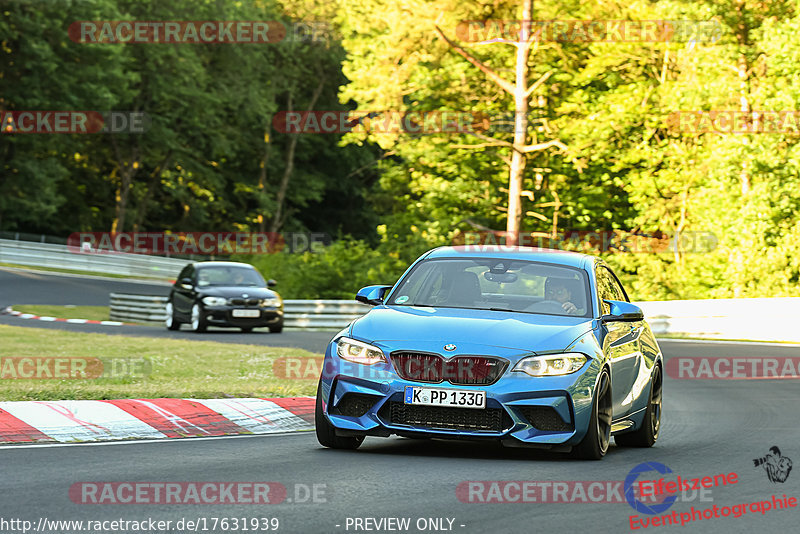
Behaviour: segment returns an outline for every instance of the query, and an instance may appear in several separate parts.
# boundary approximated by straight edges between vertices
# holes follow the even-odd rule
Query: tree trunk
[[[271,136],[271,121],[269,121],[266,128],[264,140],[265,141],[264,152],[262,158],[258,184],[260,199],[263,200],[266,193],[267,170],[269,161]],[[259,213],[259,232],[264,233],[266,230],[266,219],[263,215],[263,213]]]
[[[275,214],[271,225],[270,232],[274,233],[278,232],[283,223],[283,207],[290,179],[293,172],[295,152],[300,133],[295,134],[290,134],[286,158],[286,165],[282,176],[277,195],[277,205]],[[324,80],[320,74],[320,80],[313,94],[308,107],[309,112],[313,111],[315,105],[322,91],[324,84]],[[287,111],[292,112],[292,97],[290,92],[288,99]]]
[[[519,150],[526,145],[528,124],[528,75],[529,71],[527,62],[530,45],[529,37],[532,25],[533,0],[523,0],[522,23],[517,47],[515,72],[516,76],[514,90],[515,116],[515,127],[511,163],[509,171],[508,204],[506,236],[506,243],[510,245],[518,245],[522,216],[521,194],[523,187],[523,177],[527,162],[526,155]]]
[[[112,175],[118,172],[119,178],[119,183],[115,195],[115,217],[112,223],[111,231],[112,233],[124,231],[126,219],[128,201],[132,182],[139,168],[139,151],[137,147],[132,148],[129,160],[126,162],[122,155],[118,145],[112,134],[111,141],[116,157],[117,163],[117,167]]]
[[[737,28],[736,36],[739,47],[739,52],[737,64],[737,74],[739,81],[739,90],[740,110],[747,119],[747,124],[751,125],[753,118],[748,115],[751,113],[751,107],[749,99],[749,67],[746,55],[746,51],[749,44],[749,28],[745,19],[747,15],[743,0],[737,7],[741,21]],[[751,173],[748,159],[750,155],[745,150],[745,159],[742,163],[742,167],[740,171],[741,194],[746,197],[750,192],[751,178]],[[743,136],[743,141],[746,148],[750,143],[749,136]]]

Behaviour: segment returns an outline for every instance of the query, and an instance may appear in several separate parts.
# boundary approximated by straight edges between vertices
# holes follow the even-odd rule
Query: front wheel
[[[166,315],[165,324],[168,330],[175,331],[180,329],[180,322],[175,318],[175,314],[173,305],[171,301],[166,303],[165,311]]]
[[[205,319],[202,314],[202,310],[199,304],[194,304],[192,308],[191,317],[191,326],[193,331],[197,333],[201,333],[206,331],[207,327],[207,323]]]
[[[270,333],[281,333],[283,329],[283,324],[280,324],[276,326],[270,326],[269,329]]]
[[[589,460],[599,460],[603,458],[609,448],[612,416],[612,402],[610,378],[608,371],[604,367],[599,376],[592,404],[592,411],[587,432],[584,438],[575,448],[573,452],[579,458]]]
[[[357,449],[364,440],[364,436],[344,437],[335,435],[335,429],[323,414],[321,394],[321,382],[319,382],[316,401],[315,418],[316,435],[319,443],[325,447],[336,449]]]
[[[615,441],[618,446],[631,447],[652,447],[655,443],[659,435],[662,407],[662,379],[660,366],[656,365],[653,374],[647,408],[645,414],[641,427],[636,431],[615,436]]]

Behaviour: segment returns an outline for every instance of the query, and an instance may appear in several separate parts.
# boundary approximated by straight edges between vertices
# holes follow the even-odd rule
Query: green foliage
[[[101,0],[34,2],[12,0],[3,6],[0,32],[0,109],[143,109],[154,117],[147,136],[2,136],[0,143],[0,228],[57,233],[108,229],[118,215],[124,172],[131,173],[126,230],[259,230],[278,214],[278,193],[290,146],[296,141],[295,170],[287,187],[279,226],[286,231],[322,231],[341,238],[322,253],[249,258],[269,276],[277,279],[286,298],[350,298],[362,285],[393,282],[419,253],[479,228],[504,228],[509,149],[510,131],[491,131],[487,139],[467,134],[386,134],[306,135],[296,138],[270,130],[270,116],[280,110],[306,108],[320,80],[324,81],[316,110],[468,111],[499,119],[513,109],[513,100],[437,35],[436,27],[453,40],[460,20],[519,19],[520,1],[389,0],[254,0],[246,2]],[[714,42],[540,42],[529,57],[531,82],[548,72],[551,76],[531,96],[530,142],[560,139],[569,149],[531,152],[524,176],[523,231],[550,232],[558,200],[558,230],[635,232],[672,237],[712,232],[719,242],[712,252],[677,251],[606,255],[636,299],[710,298],[794,295],[800,276],[800,154],[796,135],[677,132],[673,112],[692,110],[796,110],[800,101],[800,13],[794,0],[542,1],[535,2],[535,20],[717,20],[721,38]],[[85,45],[69,42],[63,29],[75,20],[121,19],[334,20],[342,38],[325,43],[284,43],[278,46],[244,45]],[[507,44],[459,43],[488,67],[512,82],[515,48]]]
[[[355,240],[349,237],[337,241],[320,252],[307,252],[300,254],[281,252],[273,254],[256,256],[240,256],[236,260],[252,263],[265,277],[277,280],[279,284],[276,288],[285,299],[352,299],[360,288],[374,284],[394,284],[411,262],[428,249],[428,243],[420,237],[407,236],[401,244],[399,237],[383,234],[381,243],[375,248],[360,240]]]

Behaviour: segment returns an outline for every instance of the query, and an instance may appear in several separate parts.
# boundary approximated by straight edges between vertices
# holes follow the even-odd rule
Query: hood
[[[459,345],[494,347],[524,352],[563,350],[579,337],[592,329],[592,318],[523,313],[446,308],[410,307],[405,306],[378,306],[352,324],[351,336],[395,350],[400,349],[412,350],[425,345],[438,346],[447,343]]]
[[[263,287],[229,286],[207,286],[196,289],[202,296],[215,296],[229,298],[240,297],[247,293],[248,298],[257,298],[261,299],[274,298],[278,296],[276,292]]]

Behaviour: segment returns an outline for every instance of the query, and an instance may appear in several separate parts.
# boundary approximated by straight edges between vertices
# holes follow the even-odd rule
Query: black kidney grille
[[[260,300],[261,299],[253,298],[246,299],[242,298],[231,298],[228,302],[232,305],[236,305],[240,306],[244,305],[251,306],[257,306]]]
[[[508,365],[506,361],[497,358],[482,356],[458,356],[448,360],[439,355],[410,352],[399,352],[391,354],[391,359],[395,369],[400,377],[406,380],[419,382],[438,383],[447,381],[455,385],[489,385],[497,381],[503,373]]]
[[[409,425],[434,429],[449,429],[473,431],[484,431],[501,432],[509,422],[504,415],[504,410],[495,408],[476,409],[415,405],[408,405],[401,402],[390,402],[390,423],[398,425]]]
[[[570,432],[574,430],[572,423],[565,422],[554,408],[549,406],[526,406],[518,408],[523,415],[536,429],[544,431]]]

